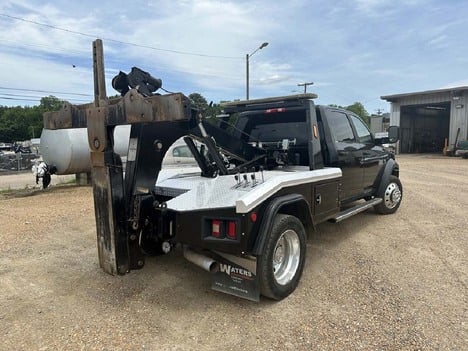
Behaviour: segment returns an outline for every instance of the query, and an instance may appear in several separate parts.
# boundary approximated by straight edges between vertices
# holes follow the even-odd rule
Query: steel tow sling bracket
[[[140,203],[149,197],[157,179],[165,152],[173,142],[188,132],[194,114],[187,97],[180,93],[165,95],[142,96],[136,89],[131,89],[122,98],[108,99],[106,95],[102,41],[98,39],[93,42],[93,56],[95,104],[78,105],[64,104],[61,110],[44,114],[44,127],[48,129],[83,128],[87,126],[92,170],[92,180],[100,267],[106,272],[112,274],[124,274],[133,269],[138,269],[144,267],[144,257],[137,240],[143,224]],[[116,125],[131,124],[129,147],[125,171],[125,179],[121,158],[114,150],[113,132]]]

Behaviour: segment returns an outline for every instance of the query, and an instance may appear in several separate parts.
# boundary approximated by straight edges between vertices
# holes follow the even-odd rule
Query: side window
[[[350,115],[352,121],[355,127],[357,134],[357,135],[359,142],[364,143],[368,143],[372,142],[372,137],[369,130],[365,124],[357,117],[353,115]]]
[[[327,114],[328,123],[335,142],[354,142],[355,140],[352,128],[347,117],[344,113],[337,111],[328,111]]]

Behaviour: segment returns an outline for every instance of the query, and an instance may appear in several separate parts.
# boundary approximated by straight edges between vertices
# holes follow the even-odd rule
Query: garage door
[[[401,107],[400,124],[401,132],[400,153],[441,153],[445,144],[445,139],[449,137],[450,109],[450,102],[443,103],[414,105]]]

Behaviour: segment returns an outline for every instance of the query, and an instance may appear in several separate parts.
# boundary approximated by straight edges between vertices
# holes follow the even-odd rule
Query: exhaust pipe
[[[186,259],[191,262],[205,270],[211,273],[216,272],[218,269],[219,264],[213,259],[209,257],[199,254],[192,250],[187,247],[184,247],[183,254]]]

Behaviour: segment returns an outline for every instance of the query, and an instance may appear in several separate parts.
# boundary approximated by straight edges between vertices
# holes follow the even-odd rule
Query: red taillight
[[[236,229],[236,222],[234,221],[229,221],[228,224],[227,233],[227,237],[231,239],[236,239],[237,230]]]
[[[221,227],[222,221],[218,220],[213,220],[212,223],[212,236],[217,238],[221,236]]]
[[[238,240],[238,221],[231,219],[210,219],[210,233],[207,235],[213,238],[219,239],[224,240],[222,239]]]
[[[269,109],[265,110],[266,115],[267,114],[274,113],[286,112],[286,108],[272,108],[274,109]]]

